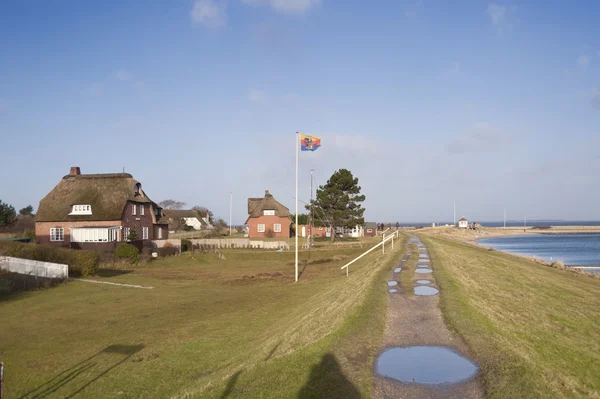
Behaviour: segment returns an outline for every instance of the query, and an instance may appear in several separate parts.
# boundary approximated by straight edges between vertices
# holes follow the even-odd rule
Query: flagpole
[[[296,197],[295,209],[296,207],[295,214],[295,281],[298,282],[298,166],[299,148],[298,150],[299,141],[298,132],[296,132],[296,172],[295,170],[296,176],[296,192],[295,199]]]

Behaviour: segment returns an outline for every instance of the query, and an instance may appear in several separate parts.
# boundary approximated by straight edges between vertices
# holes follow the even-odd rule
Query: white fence
[[[256,241],[245,238],[240,238],[238,239],[191,239],[189,240],[193,246],[222,249],[223,248],[234,248],[238,249],[242,248],[257,249],[275,249],[275,250],[283,248],[289,250],[291,245],[284,241]],[[164,247],[167,242],[176,247],[181,247],[181,239],[169,239],[167,240],[155,240],[153,241],[158,248]]]
[[[68,278],[68,265],[31,260],[11,257],[0,257],[0,269],[6,270],[10,272],[41,277],[63,279]]]
[[[345,265],[340,268],[342,269],[346,268],[346,274],[348,277],[349,271],[349,265],[350,265],[380,246],[382,246],[382,250],[384,255],[385,253],[385,243],[389,241],[391,241],[392,246],[392,250],[394,247],[394,243],[393,239],[398,237],[398,230],[386,237],[385,236],[384,234],[382,241],[371,248],[356,258],[349,262]]]

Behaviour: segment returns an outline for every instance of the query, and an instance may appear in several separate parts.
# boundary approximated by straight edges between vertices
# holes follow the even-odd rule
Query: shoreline
[[[517,254],[492,248],[479,243],[480,240],[507,237],[523,237],[537,235],[577,234],[600,234],[600,226],[559,226],[552,232],[544,231],[542,232],[537,229],[529,228],[527,229],[510,227],[487,228],[483,227],[477,230],[465,229],[443,226],[445,227],[427,228],[417,230],[429,236],[445,238],[463,243],[490,251],[496,251],[504,254],[529,260],[535,263],[550,267],[563,269],[574,273],[596,278],[600,278],[600,274],[582,269],[580,267],[588,268],[592,267],[600,269],[600,265],[577,265],[569,266],[565,265],[561,266],[556,262],[551,262],[537,257]]]

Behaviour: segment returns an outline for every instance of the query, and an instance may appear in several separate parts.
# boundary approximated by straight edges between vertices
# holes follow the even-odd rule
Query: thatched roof
[[[364,227],[368,229],[377,229],[377,223],[375,222],[365,222],[365,226]]]
[[[251,218],[260,217],[263,213],[264,210],[274,210],[277,216],[289,217],[290,215],[289,209],[277,201],[273,197],[267,189],[264,198],[248,198],[248,219]]]
[[[134,188],[140,183],[127,173],[116,173],[114,174],[81,174],[64,176],[54,189],[41,200],[35,219],[38,222],[61,221],[93,221],[120,220],[127,202],[144,203],[150,203],[156,208],[161,208],[148,198],[140,187],[137,195]],[[92,215],[69,215],[72,205],[91,205]],[[162,223],[161,219],[157,223]]]
[[[180,218],[195,218],[199,219],[201,218],[197,211],[193,210],[180,210],[164,209],[163,211],[166,217],[173,219]]]

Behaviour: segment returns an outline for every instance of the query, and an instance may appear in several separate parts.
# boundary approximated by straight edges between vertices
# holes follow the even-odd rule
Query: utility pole
[[[310,249],[312,246],[312,236],[313,216],[313,175],[314,169],[310,169],[311,174],[310,193],[310,207],[309,228],[309,238],[308,243]]]
[[[229,227],[229,234],[231,237],[232,233],[232,192],[230,192],[230,210]]]
[[[527,224],[526,225],[527,219],[526,215],[524,218],[524,228],[526,228]]]
[[[504,229],[506,229],[506,208],[504,208]]]
[[[454,217],[453,221],[455,227],[456,225],[456,204],[454,201]]]

